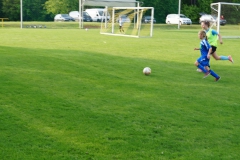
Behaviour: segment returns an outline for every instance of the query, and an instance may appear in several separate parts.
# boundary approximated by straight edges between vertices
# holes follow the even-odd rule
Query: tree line
[[[68,13],[71,11],[79,10],[79,0],[22,0],[23,4],[23,17],[24,21],[53,21],[54,15],[61,13]],[[221,2],[221,0],[181,0],[181,12],[190,18],[193,22],[197,22],[200,16],[199,13],[211,13],[210,4],[212,3]],[[140,0],[142,5],[146,7],[154,7],[155,13],[154,15],[157,22],[164,23],[166,18],[167,14],[174,13],[178,13],[178,6],[179,0]],[[20,0],[0,0],[0,18],[9,18],[10,21],[20,21]],[[222,2],[240,3],[240,0],[223,0]],[[89,8],[91,6],[85,6],[85,8]],[[230,12],[225,14],[231,14]]]

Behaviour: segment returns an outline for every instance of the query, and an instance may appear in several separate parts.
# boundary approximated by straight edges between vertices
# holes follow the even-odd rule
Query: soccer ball
[[[145,67],[143,70],[143,74],[147,75],[151,74],[151,70],[150,67]]]

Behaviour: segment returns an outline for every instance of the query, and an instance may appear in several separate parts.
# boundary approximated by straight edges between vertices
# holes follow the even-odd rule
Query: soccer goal
[[[105,13],[103,14],[107,15],[102,20],[100,33],[103,34],[118,36],[137,37],[135,38],[144,37],[152,37],[153,35],[153,23],[155,23],[156,22],[154,18],[154,8],[152,7],[106,7],[105,9]]]
[[[212,26],[217,28],[215,29],[221,34],[223,38],[240,38],[240,3],[231,3],[223,2],[220,2],[216,3],[212,3],[211,6],[212,15],[215,19],[215,24]]]

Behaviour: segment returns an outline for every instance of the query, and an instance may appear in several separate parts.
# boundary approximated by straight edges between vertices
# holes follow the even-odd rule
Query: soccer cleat
[[[233,60],[230,54],[228,57],[230,62],[234,63],[233,62]]]
[[[198,72],[202,72],[202,70],[198,68],[196,71]]]
[[[203,78],[207,78],[205,77],[209,76],[210,72],[208,72],[210,71],[206,72]]]
[[[220,77],[219,77],[215,79],[216,82],[220,80],[222,78]]]

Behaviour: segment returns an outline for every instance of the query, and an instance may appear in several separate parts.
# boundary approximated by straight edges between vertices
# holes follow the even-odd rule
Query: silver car
[[[74,18],[71,17],[67,14],[57,14],[54,18],[55,23],[56,22],[59,21],[75,21]]]

